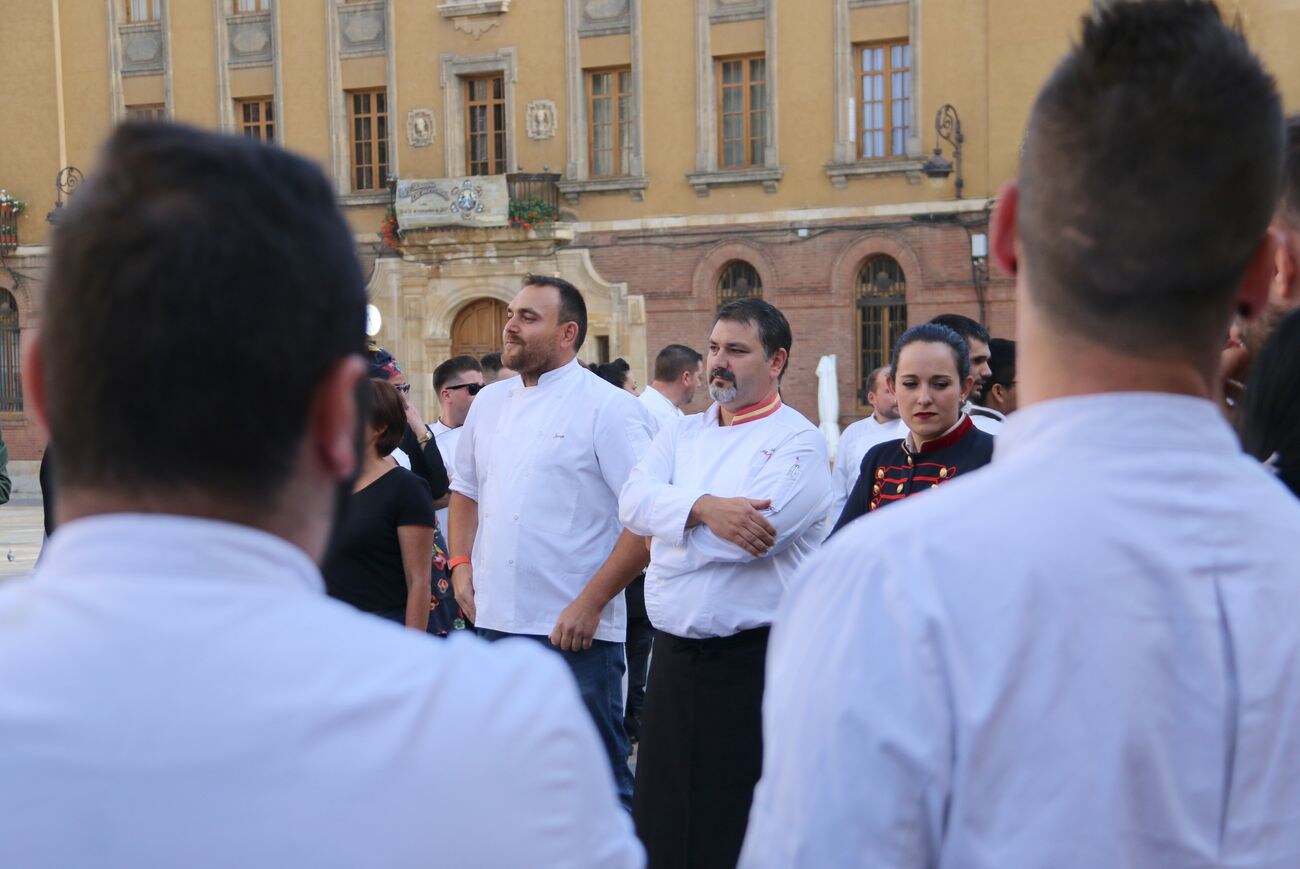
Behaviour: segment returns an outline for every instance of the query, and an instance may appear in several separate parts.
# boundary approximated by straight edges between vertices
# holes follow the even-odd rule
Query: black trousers
[[[626,641],[626,650],[628,673],[628,692],[624,718],[625,730],[630,742],[639,741],[649,665],[655,630],[646,615],[644,600],[644,573],[628,586],[625,593],[628,617]]]
[[[768,630],[767,626],[724,638],[693,640],[657,632],[647,692],[633,801],[633,815],[638,834],[646,847],[649,869],[734,869],[741,851],[754,789],[760,777],[762,756],[761,709]]]

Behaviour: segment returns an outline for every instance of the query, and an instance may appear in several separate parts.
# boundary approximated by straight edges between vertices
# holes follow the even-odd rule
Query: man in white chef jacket
[[[832,497],[825,441],[818,428],[780,399],[779,383],[789,357],[792,336],[786,318],[768,302],[750,298],[729,303],[718,312],[710,338],[706,366],[712,407],[660,432],[643,461],[635,468],[620,497],[620,516],[630,531],[654,537],[646,580],[646,610],[657,631],[644,713],[633,812],[652,867],[733,865],[738,855],[761,759],[760,713],[767,634],[786,587],[803,578],[801,566],[824,537],[826,513]]]
[[[1277,88],[1238,34],[1209,3],[1167,1],[1103,5],[1042,90],[1031,113],[1017,183],[1002,188],[993,221],[993,251],[1002,269],[1016,276],[1020,407],[1005,423],[990,466],[848,528],[819,553],[774,631],[764,712],[766,752],[742,867],[1283,867],[1300,865],[1300,557],[1300,503],[1242,450],[1214,401],[1220,349],[1234,311],[1249,319],[1263,309],[1273,273],[1272,217],[1281,163],[1282,117]],[[971,540],[1001,540],[997,559],[970,559]]]
[[[683,409],[693,401],[701,382],[703,358],[699,352],[690,347],[680,344],[669,344],[660,350],[656,357],[651,383],[645,388],[639,397],[653,421],[656,432],[666,425],[674,423],[684,415]]]
[[[520,635],[545,644],[568,662],[606,749],[621,799],[630,806],[632,781],[623,716],[622,686],[626,613],[622,591],[649,560],[644,540],[621,529],[616,496],[650,443],[650,420],[636,397],[603,381],[576,359],[587,330],[587,311],[582,295],[569,281],[531,274],[507,309],[502,361],[519,375],[487,385],[476,397],[462,428],[452,481],[450,560],[456,599],[483,637],[494,640]]]
[[[351,233],[318,166],[284,149],[171,124],[118,126],[55,230],[42,333],[24,348],[24,396],[58,452],[58,525],[33,576],[0,582],[0,862],[7,867],[208,867],[641,866],[644,856],[609,781],[600,746],[567,672],[547,654],[529,647],[493,647],[466,636],[439,643],[328,598],[316,563],[326,551],[337,506],[348,497],[357,467],[366,293]]]

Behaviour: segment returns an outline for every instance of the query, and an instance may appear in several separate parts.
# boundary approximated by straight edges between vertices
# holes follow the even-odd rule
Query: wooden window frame
[[[147,11],[146,16],[137,18],[134,14],[132,0],[124,0],[125,4],[125,22],[129,24],[153,23],[161,21],[161,0],[145,0],[145,4]]]
[[[715,284],[716,307],[720,309],[725,304],[745,298],[763,298],[763,287],[761,274],[756,266],[750,261],[740,258],[733,258],[724,263],[718,274]],[[723,298],[724,284],[733,268],[739,265],[748,268],[752,273],[754,279],[751,283],[751,291],[744,295],[733,295]]]
[[[866,379],[870,372],[881,365],[889,365],[893,344],[907,327],[906,273],[896,258],[884,253],[875,253],[863,258],[858,268],[855,290],[855,342],[858,390],[857,395],[859,408],[868,407],[867,394],[869,388]],[[878,261],[889,261],[883,266],[887,269],[891,263],[899,278],[894,284],[896,292],[888,296],[871,293],[862,278],[868,268]],[[878,309],[883,312],[881,324],[883,340],[879,358],[867,364],[868,349],[864,340],[864,332],[867,326],[867,308]],[[901,312],[901,323],[893,322]]]
[[[271,0],[252,0],[256,8],[252,9],[239,9],[240,0],[234,0],[233,11],[233,15],[252,15],[271,11]]]
[[[509,156],[508,113],[510,109],[507,103],[505,75],[502,71],[485,74],[460,77],[464,96],[465,166],[467,175],[494,175],[509,173]],[[488,151],[486,172],[476,172],[472,143],[475,132],[473,128],[473,110],[478,107],[485,107],[488,126],[486,133]],[[475,82],[489,82],[487,99],[477,100],[472,98],[471,87]],[[502,125],[498,130],[493,123],[496,106],[502,106]],[[499,98],[493,96],[493,88],[490,84],[499,80],[502,94]],[[497,137],[502,138],[502,148],[507,153],[497,153]]]
[[[762,144],[762,150],[766,151],[768,142],[767,129],[768,115],[770,103],[767,97],[769,79],[766,52],[753,53],[715,58],[716,99],[717,104],[718,169],[722,171],[758,168],[766,165],[761,155],[759,160],[753,160],[753,144],[760,140]],[[725,119],[729,115],[725,111],[725,90],[737,87],[741,89],[743,100],[742,116],[743,120],[743,160],[741,164],[727,164],[726,157]],[[755,133],[753,119],[755,110],[751,102],[752,87],[760,82],[764,87],[764,100],[762,129]],[[742,66],[742,81],[738,84],[725,84],[724,79],[724,64],[740,62]],[[764,76],[762,81],[751,78],[752,61],[764,61]]]
[[[236,122],[242,135],[267,144],[275,142],[274,98],[270,96],[258,96],[260,97],[240,98],[235,100],[235,110]],[[245,117],[246,113],[245,108],[256,105],[259,109],[259,118],[250,121]],[[249,134],[254,131],[256,135]]]
[[[0,393],[0,399],[6,400],[0,406],[0,417],[10,417],[23,414],[24,402],[21,375],[22,358],[19,351],[21,334],[21,319],[16,294],[0,286],[0,299],[6,301],[0,317],[0,382],[5,387]]]
[[[148,104],[140,104],[128,105],[124,107],[124,119],[129,121],[150,122],[165,121],[167,117],[166,103],[150,103]]]
[[[352,192],[372,192],[386,189],[388,181],[387,176],[391,162],[391,154],[387,153],[391,142],[391,129],[388,123],[388,95],[386,87],[345,90],[349,135],[350,184]],[[370,120],[371,163],[359,163],[357,159],[358,141],[357,132],[357,121],[364,117]],[[363,114],[357,112],[355,98],[364,95],[371,96],[369,111]],[[358,172],[369,168],[372,172],[373,186],[358,186]],[[381,119],[388,135],[380,136]],[[381,143],[383,152],[388,155],[386,159],[380,159]],[[383,97],[383,110],[379,109],[379,97]]]
[[[854,44],[855,89],[856,159],[861,160],[888,160],[907,156],[908,150],[907,142],[911,135],[911,106],[904,114],[906,126],[902,149],[896,152],[893,147],[894,134],[897,129],[893,121],[893,73],[905,73],[909,80],[909,91],[906,97],[909,103],[914,99],[914,68],[911,62],[911,39],[895,39]],[[866,157],[867,133],[865,128],[866,110],[866,101],[864,97],[864,86],[869,76],[881,78],[883,85],[882,98],[884,122],[883,133],[886,153]],[[864,67],[864,51],[878,48],[883,50],[884,64],[880,71],[867,71]],[[895,68],[892,62],[892,50],[899,47],[907,48],[909,53],[908,66]]]
[[[633,98],[631,65],[585,69],[587,105],[587,145],[589,178],[612,178],[627,177],[631,176],[632,137],[636,134]],[[595,92],[595,78],[604,75],[612,76],[613,89],[598,99],[609,99],[611,106],[611,121],[607,124],[611,129],[611,171],[607,173],[597,173],[596,166],[595,134],[597,125],[595,107],[597,99]],[[628,110],[626,119],[619,115],[620,101],[625,97]],[[625,91],[620,85],[622,74],[626,74],[627,86]],[[628,144],[625,150],[623,144],[624,127],[628,133]]]

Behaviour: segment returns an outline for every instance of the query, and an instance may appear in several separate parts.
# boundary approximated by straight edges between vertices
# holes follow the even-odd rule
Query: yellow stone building
[[[0,187],[28,206],[15,220],[0,211],[0,420],[15,460],[37,459],[43,446],[16,390],[17,343],[39,325],[49,226],[80,172],[93,172],[97,146],[116,123],[129,118],[174,120],[263,139],[308,155],[333,179],[370,275],[370,294],[384,317],[378,339],[401,359],[427,412],[435,412],[429,373],[450,352],[482,352],[498,342],[501,312],[526,270],[562,274],[584,289],[593,315],[586,359],[624,356],[642,384],[658,347],[675,340],[703,347],[714,309],[725,299],[759,293],[786,311],[796,332],[786,399],[815,420],[817,359],[833,353],[838,361],[842,423],[863,413],[862,380],[904,326],[948,309],[978,317],[1004,336],[1014,329],[1011,284],[987,269],[987,218],[999,185],[1013,174],[1031,100],[1093,3],[1079,0],[0,0]],[[513,200],[555,209],[558,221],[534,226],[412,231],[394,251],[376,237],[390,200],[388,178],[433,179],[507,174]],[[1300,106],[1300,55],[1290,49],[1300,21],[1296,0],[1223,0],[1281,82],[1289,112]]]

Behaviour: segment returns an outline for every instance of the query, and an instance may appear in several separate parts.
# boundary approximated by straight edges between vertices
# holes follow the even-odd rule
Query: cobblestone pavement
[[[10,503],[0,507],[0,579],[29,573],[33,569],[43,541],[43,511],[39,501],[29,501],[22,503]]]

